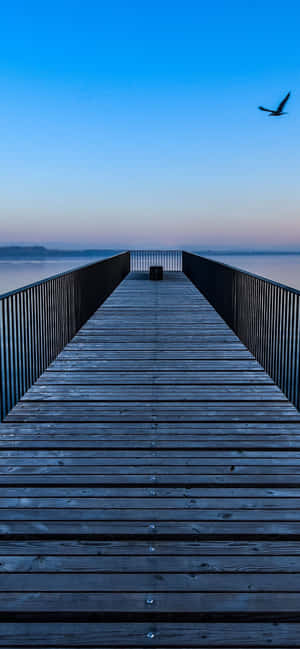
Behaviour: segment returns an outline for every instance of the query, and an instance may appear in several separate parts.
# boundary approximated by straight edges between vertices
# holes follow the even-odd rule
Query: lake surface
[[[72,269],[98,261],[106,256],[98,257],[100,256],[79,257],[39,260],[0,260],[0,295],[4,293],[24,286],[40,280],[60,273]]]
[[[223,263],[248,271],[300,290],[300,255],[255,255],[209,255],[210,258],[220,261]]]
[[[0,295],[8,291],[13,290],[47,277],[78,267],[92,263],[105,257],[81,257],[39,260],[0,260]],[[300,254],[298,255],[209,255],[210,258],[215,259],[229,265],[243,269],[274,280],[287,285],[291,286],[300,290]]]

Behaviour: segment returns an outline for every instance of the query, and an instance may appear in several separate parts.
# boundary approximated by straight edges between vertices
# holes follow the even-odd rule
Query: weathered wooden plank
[[[219,421],[283,421],[289,419],[295,422],[300,421],[300,415],[296,408],[286,401],[258,401],[245,402],[237,400],[211,402],[207,401],[199,403],[191,401],[187,404],[183,401],[168,402],[164,401],[159,403],[155,401],[124,401],[119,400],[115,402],[105,401],[90,401],[86,403],[76,402],[53,401],[50,407],[46,401],[32,402],[21,400],[8,415],[7,421],[15,421],[19,419],[27,421],[85,421],[89,422],[111,420],[116,422],[129,420],[134,421],[153,421],[157,419],[164,422],[193,421],[204,421],[208,420]]]
[[[262,593],[234,593],[230,595],[226,593],[159,593],[153,589],[154,597],[147,591],[143,593],[94,593],[78,592],[76,597],[68,593],[51,593],[35,592],[23,594],[7,593],[5,597],[0,597],[0,612],[11,612],[32,613],[33,605],[36,612],[83,613],[96,613],[100,615],[106,613],[143,613],[147,618],[155,613],[178,613],[182,615],[189,613],[215,613],[222,614],[243,613],[246,609],[248,614],[266,614],[270,617],[276,613],[287,614],[299,614],[299,594],[286,593],[283,599],[280,593],[271,593],[267,595]]]
[[[41,521],[70,522],[68,521],[95,522],[119,521],[124,522],[156,521],[189,522],[231,521],[235,523],[240,521],[244,522],[277,521],[281,524],[299,521],[299,509],[255,509],[251,510],[231,509],[202,509],[194,507],[177,508],[175,502],[173,508],[163,509],[159,507],[159,503],[147,508],[135,508],[131,509],[129,503],[126,508],[111,507],[109,502],[101,510],[87,507],[57,508],[54,502],[53,507],[38,508],[34,507],[28,508],[9,508],[9,504],[6,508],[0,510],[0,521],[27,522],[34,520],[36,522]]]
[[[54,438],[58,436],[68,437],[69,435],[74,439],[82,437],[88,440],[111,439],[137,440],[142,439],[172,441],[189,439],[200,442],[207,439],[236,440],[247,443],[251,441],[267,440],[271,443],[282,440],[286,442],[288,446],[298,439],[300,435],[300,429],[299,424],[284,420],[283,422],[204,422],[174,422],[170,423],[162,422],[87,422],[83,423],[77,422],[58,422],[54,424],[41,422],[35,423],[15,423],[7,421],[0,426],[1,434],[0,438],[14,439],[17,434],[25,438],[34,436],[35,440],[46,435]]]
[[[276,486],[300,486],[300,474],[289,470],[279,475],[278,471],[257,474],[240,472],[208,473],[204,474],[188,472],[170,471],[166,473],[154,468],[150,472],[132,473],[126,470],[108,473],[103,471],[96,471],[89,474],[64,472],[63,467],[49,471],[36,470],[25,473],[21,471],[14,472],[13,469],[5,474],[0,472],[0,487],[7,485],[53,485],[60,486],[64,485],[81,486],[121,485],[125,487],[132,485],[146,485],[159,484],[163,486],[172,485],[204,485],[243,486],[248,485],[255,486],[268,486],[272,489]],[[42,476],[46,477],[42,481]]]
[[[138,558],[143,556],[152,557],[156,556],[160,557],[177,556],[181,558],[188,556],[204,558],[208,556],[211,562],[217,557],[222,561],[227,557],[233,558],[238,557],[236,561],[241,561],[241,565],[247,566],[250,558],[254,562],[257,557],[259,566],[259,557],[267,559],[289,560],[298,559],[300,555],[300,543],[296,540],[258,540],[254,541],[250,539],[244,540],[193,540],[186,539],[182,540],[171,539],[163,540],[157,536],[149,541],[132,539],[128,540],[70,539],[57,540],[47,539],[25,539],[17,540],[13,539],[7,540],[0,538],[0,552],[1,556],[9,555],[9,561],[19,556],[32,557],[36,555],[38,564],[40,555],[48,556],[49,560],[53,558],[74,557],[74,559],[92,556],[94,561],[96,557],[117,557],[121,556]]]
[[[161,535],[166,538],[178,539],[178,537],[197,538],[225,538],[238,539],[244,537],[252,540],[258,538],[277,539],[289,537],[293,539],[299,538],[300,532],[300,522],[292,521],[238,521],[202,521],[196,520],[184,521],[156,520],[153,516],[153,520],[149,519],[144,521],[134,520],[120,520],[86,521],[80,519],[72,521],[45,521],[30,520],[26,521],[4,521],[0,523],[0,533],[4,536],[30,535],[37,536],[69,536],[76,538],[81,535],[85,537],[90,535],[104,538],[119,537],[144,537],[152,539]]]
[[[191,511],[191,516],[198,515],[210,519],[226,517],[231,519],[261,517],[270,518],[271,516],[283,519],[299,517],[300,498],[295,497],[275,498],[277,497],[262,498],[258,497],[254,499],[243,497],[243,502],[239,497],[229,498],[220,493],[217,498],[178,497],[169,495],[164,498],[156,494],[153,489],[155,497],[151,497],[151,493],[144,494],[148,497],[140,498],[131,495],[122,497],[122,493],[117,496],[104,495],[103,498],[95,496],[89,497],[80,496],[64,497],[58,493],[49,497],[37,496],[4,497],[0,498],[0,519],[7,515],[11,518],[15,511],[16,518],[27,510],[42,509],[49,518],[56,514],[61,518],[61,513],[57,513],[56,509],[72,510],[71,516],[80,516],[80,510],[92,510],[89,517],[102,515],[96,510],[108,511],[125,509],[132,517],[136,511],[138,519],[142,515],[146,515],[146,510],[159,510],[159,516],[186,516],[186,510]],[[118,511],[115,511],[114,516],[118,516]],[[33,515],[32,510],[28,514]]]
[[[196,499],[205,499],[208,504],[216,501],[221,509],[223,505],[223,499],[231,499],[233,507],[241,508],[241,501],[245,509],[259,506],[259,502],[262,498],[266,504],[266,508],[276,507],[278,499],[294,504],[300,497],[300,490],[296,487],[275,487],[271,488],[261,487],[213,487],[181,486],[177,487],[169,486],[165,487],[157,486],[145,487],[141,486],[135,487],[121,487],[117,486],[84,488],[71,486],[51,487],[46,484],[38,487],[3,487],[1,491],[1,500],[9,498],[17,499],[22,507],[31,506],[29,502],[33,502],[32,506],[37,506],[36,500],[47,498],[51,502],[54,497],[58,507],[59,505],[58,499],[67,499],[67,504],[62,506],[72,506],[76,500],[80,501],[86,499],[87,503],[92,503],[97,499],[121,499],[126,497],[129,507],[133,499],[151,500],[155,497],[171,503],[180,499],[184,502]]]
[[[298,451],[300,448],[300,441],[299,439],[289,443],[279,440],[271,442],[267,439],[245,442],[241,442],[239,438],[233,439],[229,441],[224,441],[219,438],[213,438],[208,442],[188,440],[171,441],[169,440],[156,441],[156,438],[147,440],[138,438],[134,441],[125,438],[108,440],[98,439],[94,437],[92,441],[85,438],[72,439],[72,436],[66,437],[57,435],[52,437],[42,436],[38,439],[28,436],[24,438],[21,436],[16,439],[5,439],[0,440],[0,449],[23,449],[64,450],[72,449],[77,450],[84,450],[96,448],[101,449],[107,449],[122,450],[126,448],[135,449],[133,448],[148,449],[154,448],[161,449],[191,449],[189,450],[214,448],[225,449],[238,448],[241,450],[255,448],[272,449],[276,449],[280,448],[284,450],[288,448]]]
[[[223,574],[240,573],[254,575],[262,573],[281,575],[281,582],[285,584],[282,578],[286,573],[297,574],[298,580],[300,572],[300,555],[286,556],[279,555],[273,556],[260,555],[252,556],[220,556],[211,554],[198,556],[188,555],[181,555],[181,548],[187,544],[182,543],[177,545],[177,550],[180,554],[176,556],[158,555],[155,546],[151,554],[145,550],[145,556],[138,556],[124,553],[118,556],[103,555],[105,556],[97,556],[97,550],[101,545],[95,546],[95,555],[85,556],[82,547],[78,548],[79,555],[66,554],[52,555],[46,553],[52,550],[55,542],[44,542],[27,543],[30,554],[3,555],[0,545],[0,573],[22,573],[29,575],[37,573],[67,573],[72,572],[77,574],[86,572],[94,574],[103,573],[154,573],[193,573],[193,580],[199,574],[219,573]],[[132,546],[137,554],[140,550],[133,542]],[[29,585],[34,589],[34,583]],[[161,584],[161,588],[164,588],[165,584]],[[21,552],[21,542],[19,544]]]
[[[94,592],[79,591],[73,594],[62,592],[57,593],[36,591],[20,593],[7,593],[0,597],[0,612],[32,613],[33,606],[36,613],[45,613],[56,612],[57,616],[65,612],[76,614],[89,613],[96,613],[100,616],[106,613],[129,613],[137,615],[143,613],[146,619],[154,614],[175,613],[182,615],[195,613],[202,614],[212,613],[221,615],[240,614],[247,610],[247,615],[256,614],[267,615],[269,619],[275,614],[281,613],[282,615],[291,614],[299,617],[299,593],[285,593],[284,597],[279,593],[250,593],[245,591],[238,593],[199,592],[195,593],[185,592],[171,593],[162,593],[153,588],[139,593],[135,593],[120,591],[119,593],[106,591],[102,593]],[[82,579],[82,573],[76,577]],[[150,585],[155,580],[148,580]],[[115,638],[115,632],[111,638]]]
[[[234,384],[251,385],[259,390],[259,386],[264,385],[274,385],[267,373],[255,371],[210,371],[184,372],[180,371],[170,372],[126,372],[122,371],[118,372],[108,371],[73,371],[71,372],[59,371],[59,367],[56,371],[46,371],[36,383],[37,386],[44,385],[78,385],[82,386],[89,385],[122,385],[124,394],[124,385],[164,385],[168,386],[179,385],[186,385],[190,386],[201,385],[222,385],[225,389],[225,384],[229,387]]]
[[[32,400],[39,401],[109,401],[122,401],[126,392],[127,401],[178,401],[233,401],[288,401],[282,392],[276,386],[254,385],[249,386],[241,385],[237,386],[223,385],[209,387],[205,386],[182,385],[178,386],[154,385],[147,386],[143,385],[127,385],[124,390],[124,386],[112,386],[104,385],[100,387],[92,385],[83,386],[57,385],[46,386],[40,383],[31,388],[23,397],[23,402]]]
[[[88,466],[110,467],[127,466],[131,468],[136,467],[141,467],[145,468],[154,467],[181,467],[190,468],[192,473],[195,466],[201,473],[201,467],[214,471],[216,467],[220,467],[220,471],[227,467],[232,471],[246,468],[251,472],[261,467],[265,470],[275,467],[278,473],[278,467],[280,467],[282,474],[287,469],[297,471],[300,467],[300,463],[299,459],[287,458],[288,459],[257,457],[250,458],[238,456],[234,458],[230,457],[179,457],[174,456],[170,453],[168,457],[161,457],[159,450],[155,456],[151,451],[149,455],[139,457],[134,454],[123,457],[120,453],[113,455],[111,450],[111,455],[91,457],[82,457],[82,452],[79,452],[76,456],[66,457],[48,454],[44,456],[39,455],[26,457],[20,456],[11,458],[10,462],[7,458],[0,457],[0,467],[6,467],[11,465],[15,467],[24,466],[32,467],[41,466],[48,466],[81,467]]]
[[[37,647],[44,646],[61,648],[65,647],[115,647],[134,647],[141,648],[146,646],[163,647],[200,647],[204,649],[211,647],[223,647],[227,649],[239,649],[247,647],[256,647],[260,649],[272,646],[282,649],[298,649],[300,645],[300,623],[294,622],[277,621],[274,625],[274,621],[266,622],[250,622],[246,623],[236,622],[132,622],[106,623],[102,622],[38,622],[34,623],[14,622],[0,622],[0,646],[4,648],[13,646],[28,647]]]
[[[137,464],[131,466],[130,463],[98,464],[68,464],[58,460],[57,463],[35,463],[19,465],[13,464],[2,466],[0,471],[1,481],[6,479],[10,475],[16,479],[23,476],[50,476],[89,476],[91,480],[93,475],[97,475],[100,483],[107,476],[115,477],[115,483],[119,484],[118,480],[125,476],[142,480],[142,475],[147,481],[147,476],[155,476],[155,480],[159,478],[163,483],[166,479],[168,484],[176,479],[183,480],[185,475],[185,482],[192,481],[196,484],[198,478],[200,484],[209,480],[204,476],[209,476],[212,481],[214,476],[218,476],[225,481],[227,476],[235,475],[236,479],[248,477],[249,482],[251,475],[253,483],[260,483],[260,479],[265,479],[270,485],[272,476],[284,480],[286,484],[290,484],[289,479],[292,474],[294,480],[300,473],[300,465],[294,465],[281,467],[280,464],[270,466],[266,463],[259,466],[232,464],[223,465],[195,466],[184,463],[180,465],[164,465],[157,462],[151,465]]]
[[[151,322],[144,318],[143,322],[137,323],[135,319],[125,324],[123,320],[119,322],[114,321],[115,326],[112,331],[112,327],[104,323],[97,323],[89,321],[77,334],[78,339],[88,337],[91,339],[95,337],[103,341],[103,337],[111,341],[121,338],[127,340],[133,337],[140,340],[144,337],[153,339],[155,330],[155,336],[162,340],[175,339],[197,338],[200,336],[210,336],[208,337],[221,336],[237,340],[236,335],[230,330],[224,322],[211,322],[203,323],[202,318],[200,323],[189,322],[188,326],[183,322],[175,323],[170,321],[167,323],[161,323],[155,319]]]
[[[100,357],[104,360],[119,360],[119,362],[123,360],[167,360],[189,360],[192,356],[194,360],[249,360],[253,358],[251,354],[247,349],[242,347],[238,349],[226,349],[224,345],[219,349],[207,348],[206,346],[202,349],[198,347],[194,349],[181,349],[167,350],[158,348],[151,350],[133,350],[129,347],[127,350],[125,344],[121,350],[112,350],[108,349],[99,351],[95,350],[76,350],[76,348],[65,348],[59,356],[57,360],[74,360],[78,362],[82,361],[96,360]]]
[[[64,348],[64,352],[73,353],[107,352],[111,353],[120,352],[120,356],[129,350],[133,352],[132,356],[146,352],[156,352],[158,356],[161,353],[166,354],[170,352],[178,351],[181,357],[183,351],[188,352],[223,352],[234,352],[241,351],[242,358],[245,353],[245,349],[241,342],[224,340],[218,341],[212,338],[191,342],[184,340],[181,342],[176,341],[174,342],[167,341],[166,343],[156,341],[152,342],[142,341],[138,342],[127,339],[127,342],[115,343],[112,340],[109,344],[105,342],[103,343],[97,341],[87,342],[83,342],[75,339]]]
[[[138,332],[128,330],[122,327],[122,334],[115,331],[111,336],[105,335],[100,331],[99,333],[94,329],[92,334],[81,332],[74,337],[66,346],[66,349],[74,348],[81,349],[119,349],[132,347],[134,349],[151,349],[158,347],[164,349],[182,348],[185,344],[192,349],[196,346],[211,348],[210,346],[218,348],[222,345],[226,348],[244,348],[243,343],[229,330],[226,332],[216,330],[211,333],[208,331],[203,332],[199,331],[192,334],[186,334],[181,330],[180,334],[167,335],[162,331],[158,333],[154,328],[155,333],[149,333],[144,334],[143,328]]]
[[[13,592],[17,591],[28,592],[36,591],[47,592],[72,591],[73,593],[94,592],[156,592],[178,592],[185,593],[196,592],[200,595],[201,593],[220,592],[268,593],[298,593],[298,613],[300,592],[299,579],[299,573],[285,573],[284,580],[281,574],[267,573],[232,573],[229,580],[227,574],[194,572],[190,573],[162,572],[157,573],[145,572],[119,573],[114,571],[107,573],[103,572],[93,573],[29,573],[1,573],[0,592]]]
[[[158,440],[155,433],[149,437],[136,435],[132,440],[128,434],[113,434],[111,438],[104,433],[95,434],[87,441],[83,433],[78,433],[74,439],[70,431],[63,433],[43,433],[36,439],[34,432],[22,435],[14,433],[5,435],[1,441],[0,446],[3,452],[17,450],[19,442],[23,449],[30,451],[47,449],[49,443],[49,450],[59,451],[76,450],[91,451],[95,449],[109,451],[142,451],[155,450],[163,452],[174,452],[178,451],[187,452],[209,452],[213,450],[235,452],[242,455],[248,451],[274,452],[277,458],[276,451],[284,453],[288,451],[297,454],[299,450],[299,437],[291,441],[283,435],[278,435],[274,440],[269,436],[254,436],[248,441],[244,440],[238,435],[229,435],[224,439],[217,435],[210,435],[206,441],[204,435],[198,440],[196,436],[191,435],[186,438],[177,435],[172,439],[170,435]]]
[[[86,371],[136,371],[142,372],[147,371],[156,371],[160,372],[169,371],[242,371],[263,371],[260,365],[253,359],[232,360],[226,359],[179,360],[173,359],[165,360],[161,359],[143,360],[139,359],[129,360],[131,359],[123,360],[103,359],[101,354],[97,360],[80,359],[74,360],[62,359],[60,356],[49,366],[48,371],[71,371],[75,370]]]
[[[279,464],[298,465],[300,458],[299,451],[261,450],[242,450],[238,449],[226,450],[219,449],[203,450],[175,449],[168,450],[162,449],[125,449],[119,450],[110,449],[72,450],[37,450],[33,449],[21,450],[1,450],[0,455],[1,464],[7,464],[7,458],[11,458],[14,465],[24,460],[27,464],[29,459],[40,459],[44,462],[48,458],[55,461],[62,458],[70,460],[93,464],[93,459],[98,463],[112,463],[112,460],[128,462],[134,464],[136,460],[141,461],[146,465],[157,459],[163,464],[182,464],[186,461],[191,464],[232,464],[232,460],[236,459],[239,464]]]
[[[246,437],[252,437],[270,436],[271,439],[281,436],[291,441],[300,434],[300,424],[287,421],[267,423],[261,422],[213,422],[207,423],[195,422],[174,422],[170,424],[166,422],[108,422],[100,423],[87,422],[83,424],[79,422],[65,423],[56,423],[54,428],[52,424],[44,423],[14,423],[6,420],[0,427],[1,435],[20,432],[37,434],[41,432],[64,433],[68,432],[74,435],[80,432],[89,437],[96,434],[119,435],[126,434],[136,436],[147,436],[153,434],[157,435],[158,439],[176,436],[179,437],[194,436],[198,437],[210,435],[229,436],[240,436],[242,440]]]

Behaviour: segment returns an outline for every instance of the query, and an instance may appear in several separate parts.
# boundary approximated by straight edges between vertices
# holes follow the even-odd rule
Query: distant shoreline
[[[43,246],[2,246],[0,249],[0,260],[41,260],[65,258],[92,257],[106,257],[121,253],[123,249],[94,249],[72,250],[64,250],[47,248]],[[300,250],[296,251],[278,250],[279,251],[261,250],[257,251],[251,250],[190,250],[190,251],[203,256],[257,256],[300,255]]]
[[[111,256],[119,253],[122,250],[110,249],[104,249],[100,250],[96,249],[72,250],[64,250],[50,249],[40,246],[4,246],[0,248],[0,260],[7,259],[30,259],[45,260],[50,258],[81,257],[96,257]]]
[[[251,251],[214,251],[211,250],[207,251],[191,251],[204,256],[206,255],[229,256],[264,256],[293,255],[300,255],[300,250],[298,251]]]

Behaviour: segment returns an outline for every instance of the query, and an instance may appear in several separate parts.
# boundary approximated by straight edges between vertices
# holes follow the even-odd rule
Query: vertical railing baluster
[[[7,401],[7,379],[6,366],[5,337],[5,321],[4,304],[4,300],[1,300],[0,305],[0,373],[1,371],[0,378],[1,395],[0,406],[0,412],[1,420],[3,419],[7,411],[6,405]]]
[[[182,269],[246,345],[285,394],[300,409],[300,292],[267,279],[236,269],[216,261],[202,257],[193,253],[184,252],[182,254]]]
[[[295,358],[295,371],[293,379],[294,385],[294,397],[293,401],[299,410],[300,404],[300,298],[299,294],[296,295],[295,316],[295,348],[294,352]]]
[[[165,271],[182,271],[182,252],[177,250],[134,250],[130,252],[130,269],[133,273],[137,271],[144,272],[148,272],[150,265],[162,265]]]
[[[289,345],[288,354],[289,358],[288,375],[288,396],[289,400],[294,401],[295,397],[293,377],[295,373],[295,319],[295,294],[291,293],[290,298],[290,326]]]
[[[0,297],[0,422],[4,419],[8,412],[56,356],[88,318],[102,303],[107,296],[130,271],[130,253],[128,252],[95,263],[74,271],[70,271],[7,294]]]

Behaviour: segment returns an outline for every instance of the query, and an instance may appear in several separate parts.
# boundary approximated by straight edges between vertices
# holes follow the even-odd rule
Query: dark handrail
[[[288,398],[299,410],[300,404],[299,390],[300,386],[300,291],[253,274],[193,253],[183,252],[183,271],[204,295],[252,353]]]
[[[130,255],[128,251],[88,265],[62,273],[0,296],[0,422],[29,388],[86,321],[104,301],[128,273],[130,266]]]

